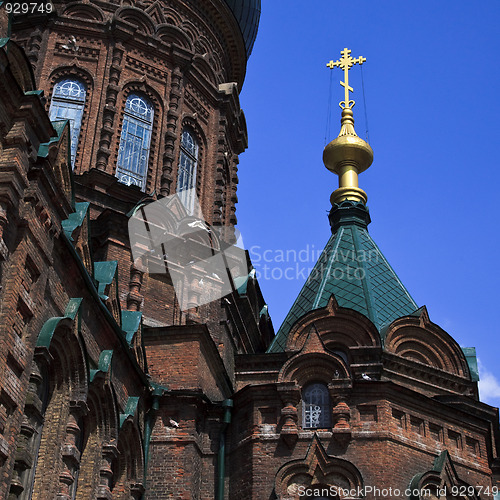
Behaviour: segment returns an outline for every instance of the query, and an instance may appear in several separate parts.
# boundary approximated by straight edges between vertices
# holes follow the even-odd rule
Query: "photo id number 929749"
[[[5,1],[5,8],[8,14],[13,14],[34,14],[32,15],[50,13],[54,11],[54,5],[50,2],[40,2],[42,1],[34,2],[21,2]]]

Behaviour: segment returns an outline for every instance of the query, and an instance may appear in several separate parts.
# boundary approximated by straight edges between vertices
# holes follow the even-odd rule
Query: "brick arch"
[[[77,489],[76,500],[86,500],[91,495],[96,493],[98,489],[108,491],[112,486],[112,472],[111,465],[117,454],[116,445],[118,430],[118,413],[115,393],[110,382],[109,374],[103,377],[96,377],[90,386],[87,401],[88,412],[83,421],[83,430],[84,434],[80,464],[80,472],[78,480],[79,485]]]
[[[223,75],[223,67],[221,59],[219,55],[215,52],[209,56],[209,63],[215,73],[217,80],[219,83],[223,83],[224,80]]]
[[[112,491],[114,500],[123,500],[140,499],[144,488],[142,484],[144,469],[144,463],[143,448],[140,430],[137,423],[134,418],[128,417],[125,421],[119,435],[118,444],[118,456],[114,468],[115,476],[114,485]]]
[[[62,13],[62,15],[70,17],[75,17],[90,20],[103,21],[105,17],[103,12],[100,8],[95,5],[89,4],[84,4],[80,2],[72,2],[65,7]]]
[[[85,84],[87,88],[87,93],[94,88],[94,79],[88,70],[80,65],[75,63],[76,64],[60,66],[54,69],[50,74],[48,80],[50,89],[49,98],[51,98],[55,84],[60,80],[66,78],[73,78],[82,80]],[[87,105],[87,97],[86,99],[86,107]]]
[[[68,423],[71,418],[71,413],[75,407],[84,407],[86,403],[87,391],[87,367],[85,349],[75,329],[75,322],[64,318],[55,329],[47,349],[37,347],[36,360],[45,368],[41,371],[47,373],[49,389],[47,406],[45,410],[41,440],[36,465],[35,479],[32,498],[36,500],[43,500],[47,498],[55,498],[61,491],[60,475],[65,472],[65,466],[62,443],[68,444]]]
[[[203,56],[197,55],[193,59],[193,67],[199,70],[202,75],[207,78],[208,81],[214,85],[218,84],[217,83],[217,76],[215,71],[213,67],[208,60],[209,56],[207,55]]]
[[[115,12],[114,17],[121,20],[129,23],[137,27],[141,31],[147,34],[152,35],[155,30],[155,24],[152,18],[148,15],[142,10],[138,8],[131,6],[122,6]]]
[[[25,92],[36,90],[36,85],[32,67],[25,53],[18,44],[10,40],[8,42],[8,49],[7,56],[10,69],[21,88]]]
[[[190,51],[193,51],[192,41],[190,37],[181,29],[171,24],[162,24],[157,27],[155,35],[157,37],[164,42],[170,44],[176,44]]]
[[[300,350],[306,341],[309,330],[314,325],[326,347],[331,350],[340,349],[347,352],[350,347],[380,347],[381,343],[379,332],[370,320],[356,311],[339,307],[333,294],[326,307],[308,312],[293,325],[288,335],[287,350]]]
[[[181,26],[183,30],[190,39],[193,46],[194,48],[194,43],[195,43],[199,36],[199,34],[198,36],[199,30],[189,21],[185,21],[180,24],[180,21],[176,24]]]
[[[88,373],[87,352],[81,336],[77,330],[76,319],[65,318],[60,321],[54,331],[50,343],[46,356],[41,356],[46,360],[46,364],[50,379],[50,383],[57,384],[67,379],[69,387],[68,399],[76,401],[85,401],[87,392],[88,380]],[[36,351],[41,354],[38,346]]]
[[[312,352],[310,353],[298,353],[287,361],[281,369],[278,378],[278,382],[282,383],[289,382],[295,382],[298,386],[303,387],[309,383],[316,382],[321,382],[327,385],[331,383],[334,378],[336,373],[339,373],[337,378],[344,379],[350,378],[348,366],[340,356],[324,352]]]
[[[156,176],[162,175],[159,171],[159,158],[158,149],[160,141],[158,136],[161,132],[163,119],[164,103],[162,98],[158,92],[144,81],[133,80],[129,80],[124,83],[120,96],[117,101],[117,107],[120,111],[119,116],[119,124],[117,132],[114,136],[115,145],[114,146],[113,175],[116,171],[116,165],[118,157],[118,152],[122,129],[125,108],[125,104],[129,95],[133,93],[136,93],[145,97],[153,104],[154,110],[153,124],[151,136],[150,151],[148,162],[148,168],[146,182],[146,192],[153,190],[156,183]]]
[[[206,37],[204,36],[200,36],[195,40],[194,45],[196,54],[203,56],[205,54],[211,54],[213,50],[210,43]]]
[[[164,7],[163,13],[166,21],[168,24],[176,26],[180,26],[182,21],[182,19],[178,12],[173,9],[168,7]]]
[[[462,480],[457,473],[452,459],[448,451],[444,450],[439,455],[435,457],[432,469],[422,473],[416,474],[411,480],[409,486],[410,493],[409,500],[422,500],[425,498],[433,500],[443,497],[441,491],[446,490],[446,499],[466,499],[471,500],[481,498],[476,494],[470,496],[468,492],[474,489],[472,485]],[[458,488],[466,492],[467,496],[452,495],[452,487]],[[424,491],[430,491],[431,494],[423,494]]]
[[[220,239],[217,232],[207,223],[204,224],[208,227],[204,230],[200,229],[196,231],[189,225],[198,220],[196,217],[184,217],[179,223],[175,231],[175,234],[180,235],[184,235],[189,239],[197,242],[211,249],[215,253],[220,252],[221,248]]]
[[[275,477],[275,483],[274,492],[278,500],[299,500],[307,497],[301,494],[301,488],[316,489],[320,490],[318,496],[323,496],[321,489],[333,487],[344,491],[348,494],[341,494],[340,497],[357,498],[356,493],[363,490],[363,478],[356,466],[349,461],[334,457],[328,455],[318,437],[314,434],[306,455],[303,459],[293,460],[286,463],[279,469]]]
[[[395,354],[403,358],[422,363],[459,376],[470,378],[470,374],[465,356],[462,350],[455,340],[446,332],[438,326],[428,320],[428,316],[424,315],[419,318],[410,316],[398,319],[389,326],[385,335],[385,344],[384,348],[387,352]]]

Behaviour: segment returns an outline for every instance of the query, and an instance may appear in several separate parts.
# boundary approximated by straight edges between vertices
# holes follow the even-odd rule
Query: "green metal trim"
[[[6,37],[8,38],[0,38],[0,48],[2,48],[7,45],[10,39],[10,38]]]
[[[131,345],[133,339],[140,326],[142,318],[142,311],[135,311],[121,310],[121,326],[122,330],[126,333],[126,339],[128,344]]]
[[[138,363],[130,347],[127,343],[123,332],[111,313],[99,297],[95,284],[92,279],[71,242],[63,231],[62,238],[79,267],[84,282],[87,288],[97,303],[109,324],[115,332],[116,336],[121,343],[125,353],[145,387],[151,387],[151,383]]]
[[[140,209],[149,204],[153,202],[155,202],[154,196],[156,192],[157,191],[154,191],[150,194],[146,194],[146,196],[137,203],[125,216],[129,218],[134,216]]]
[[[67,319],[73,321],[78,313],[83,299],[81,298],[71,298],[68,303],[65,310],[64,316],[60,317],[52,317],[47,320],[42,327],[37,340],[37,347],[44,347],[49,348],[55,331],[61,321]]]
[[[66,126],[70,129],[70,124],[69,120],[59,120],[55,121],[51,121],[53,127],[56,133],[56,136],[50,138],[49,142],[40,144],[37,154],[38,157],[45,158],[48,156],[50,146],[59,141]],[[71,187],[71,205],[74,210],[75,206],[75,194],[73,172],[71,166],[71,133],[69,132],[67,136],[67,158],[66,165],[68,170]]]
[[[461,347],[466,359],[469,369],[472,382],[477,382],[480,380],[478,364],[476,353],[476,347]]]
[[[269,318],[268,306],[269,305],[265,304],[264,305],[260,311],[259,316],[259,318],[263,316],[266,316],[264,317]]]
[[[120,420],[119,427],[122,428],[125,421],[128,417],[132,417],[136,414],[138,406],[139,401],[140,397],[129,397],[125,408],[124,413],[121,413],[119,418]]]
[[[424,473],[419,473],[415,475],[414,475],[411,480],[409,484],[410,496],[410,500],[421,500],[419,495],[415,495],[414,493],[419,490],[418,489],[418,485],[424,475]]]
[[[41,97],[44,95],[44,91],[42,90],[31,90],[33,91],[29,91],[25,92],[25,95],[35,95]]]
[[[90,369],[90,382],[92,382],[98,373],[108,373],[110,369],[113,355],[113,350],[103,350],[100,355],[98,363],[98,369]]]
[[[51,121],[52,125],[56,133],[56,136],[51,137],[47,143],[43,143],[39,145],[37,156],[40,157],[45,158],[48,156],[49,150],[49,146],[59,141],[65,126],[70,123],[69,120],[60,120],[58,121]]]
[[[240,297],[245,296],[247,292],[247,290],[248,284],[250,279],[254,280],[255,278],[256,273],[255,269],[251,269],[249,273],[247,275],[243,276],[239,276],[233,279],[234,285]]]
[[[61,224],[63,229],[70,241],[73,241],[72,234],[76,228],[81,226],[87,215],[90,202],[80,202],[75,204],[75,212],[69,214],[68,218],[62,221]]]
[[[113,282],[117,275],[118,261],[105,261],[103,262],[94,262],[94,278],[98,283],[98,293],[102,300],[107,300],[109,297],[105,295],[105,288]]]

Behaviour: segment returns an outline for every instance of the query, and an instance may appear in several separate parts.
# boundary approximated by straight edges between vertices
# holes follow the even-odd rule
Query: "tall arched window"
[[[177,184],[177,192],[180,199],[189,214],[192,214],[194,209],[196,179],[198,156],[198,144],[192,132],[188,129],[184,129],[182,134],[180,158],[179,164]]]
[[[326,385],[321,383],[312,383],[305,388],[303,392],[303,398],[302,402],[303,410],[303,428],[323,428],[330,427],[331,423],[330,413],[331,413],[329,393]]]
[[[125,106],[122,129],[120,138],[119,153],[117,163],[116,175],[121,183],[128,185],[135,185],[140,187],[144,192],[146,184],[149,154],[153,124],[154,112],[153,105],[145,98],[136,94],[131,94],[127,99]]]
[[[75,160],[84,108],[85,104],[86,90],[85,84],[79,80],[70,78],[61,80],[55,85],[49,112],[50,120],[54,121],[61,120],[69,120],[71,131],[71,161],[73,168]]]

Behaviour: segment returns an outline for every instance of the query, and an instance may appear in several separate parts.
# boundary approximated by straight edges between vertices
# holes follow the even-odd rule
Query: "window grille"
[[[153,105],[147,99],[135,94],[131,94],[127,99],[125,106],[117,163],[116,175],[121,183],[138,186],[144,191],[146,186],[147,172],[154,113]]]
[[[54,88],[49,114],[50,120],[54,121],[61,120],[69,120],[71,132],[71,163],[73,168],[74,166],[84,108],[86,95],[86,88],[83,82],[75,79],[63,79],[56,84]]]
[[[325,428],[330,427],[330,415],[331,411],[330,406],[330,401],[328,389],[325,384],[317,383],[313,383],[305,388],[303,394],[303,428]]]
[[[192,133],[189,129],[184,129],[182,134],[180,158],[179,164],[177,184],[177,193],[187,212],[192,215],[194,209],[196,178],[198,155],[198,144]]]

